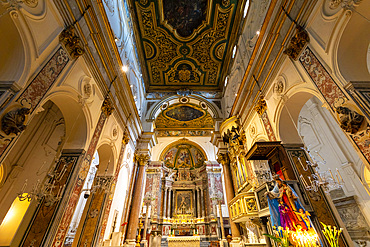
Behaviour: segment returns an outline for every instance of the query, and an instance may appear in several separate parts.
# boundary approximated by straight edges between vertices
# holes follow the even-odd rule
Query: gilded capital
[[[73,26],[69,26],[69,27],[62,31],[62,32],[59,37],[59,41],[65,48],[71,57],[71,58],[76,59],[85,53],[83,46],[80,39],[76,34],[75,36],[75,30]]]
[[[149,159],[149,155],[145,154],[139,154],[135,153],[134,156],[134,162],[137,162],[139,166],[144,166],[148,163]]]
[[[261,94],[260,98],[255,107],[256,112],[260,115],[261,115],[266,111],[267,107],[266,101],[265,101],[263,96]]]
[[[114,107],[113,107],[111,102],[109,98],[106,98],[104,101],[102,106],[101,109],[107,117],[111,115],[114,110]]]
[[[284,51],[284,54],[288,55],[292,60],[297,60],[298,58],[309,41],[309,36],[307,31],[302,27],[298,25],[296,31],[295,35],[292,38],[288,46]]]
[[[122,144],[124,145],[128,144],[128,143],[130,139],[130,138],[127,132],[125,132],[122,139]]]
[[[229,165],[230,161],[229,155],[226,153],[219,153],[217,156],[217,161],[224,166],[227,165]]]

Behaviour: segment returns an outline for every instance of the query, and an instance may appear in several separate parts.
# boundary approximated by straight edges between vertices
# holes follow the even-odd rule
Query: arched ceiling
[[[196,91],[222,91],[232,51],[236,38],[238,26],[233,23],[239,23],[242,16],[241,6],[243,1],[233,0],[196,0],[192,1],[184,0],[128,0],[128,4],[133,10],[134,27],[139,57],[142,66],[143,76],[147,93],[160,91],[168,92],[186,88]]]

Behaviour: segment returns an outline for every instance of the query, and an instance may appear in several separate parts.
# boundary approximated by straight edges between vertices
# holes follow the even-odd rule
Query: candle
[[[334,177],[330,168],[328,169],[334,182],[335,182],[335,181]]]
[[[340,173],[338,168],[336,168],[336,170],[342,182],[344,182],[342,177]]]

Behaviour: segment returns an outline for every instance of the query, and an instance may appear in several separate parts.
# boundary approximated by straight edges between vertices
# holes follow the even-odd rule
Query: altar
[[[168,247],[200,247],[200,236],[176,236],[174,237],[169,237],[167,238],[168,242]]]

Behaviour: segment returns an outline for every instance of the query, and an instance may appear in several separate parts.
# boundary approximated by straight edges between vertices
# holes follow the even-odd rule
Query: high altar
[[[168,246],[199,246],[200,241],[217,241],[221,236],[221,232],[219,216],[218,203],[225,204],[223,193],[221,175],[221,168],[219,164],[215,164],[208,162],[205,152],[196,144],[185,139],[171,145],[164,150],[161,156],[161,161],[151,163],[147,170],[147,177],[153,186],[147,186],[145,194],[144,202],[149,201],[151,206],[150,221],[150,228],[152,232],[159,232],[162,236],[162,243],[168,241]],[[224,216],[226,217],[224,226],[227,234],[229,226],[227,215]],[[147,201],[145,198],[152,198]]]

